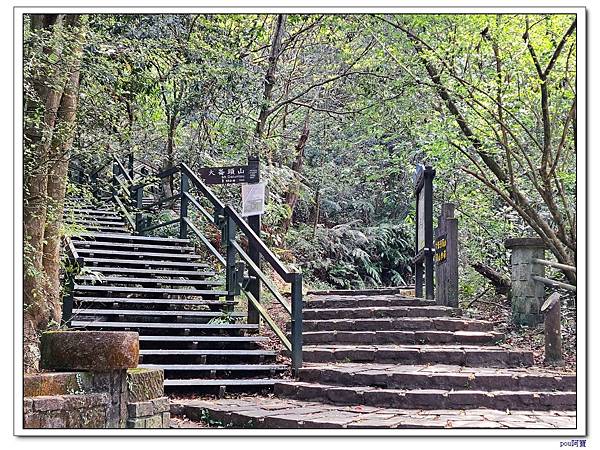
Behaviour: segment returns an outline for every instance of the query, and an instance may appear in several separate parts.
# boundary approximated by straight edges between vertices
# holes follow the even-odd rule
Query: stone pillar
[[[506,248],[512,250],[511,257],[511,289],[512,319],[515,324],[521,325],[534,326],[543,322],[543,316],[540,309],[544,301],[544,285],[532,279],[532,275],[544,276],[545,269],[543,265],[531,262],[533,258],[545,259],[546,244],[540,238],[514,238],[505,240]]]

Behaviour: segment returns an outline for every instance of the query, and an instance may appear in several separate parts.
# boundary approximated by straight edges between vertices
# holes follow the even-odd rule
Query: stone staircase
[[[193,418],[206,417],[234,426],[301,428],[380,428],[575,428],[576,374],[535,367],[531,351],[508,349],[499,344],[503,339],[490,322],[461,317],[461,310],[438,306],[434,302],[395,295],[372,295],[338,295],[314,296],[305,300],[304,319],[304,367],[300,370],[298,381],[281,381],[274,385],[275,398],[176,402],[171,411]]]
[[[165,389],[224,394],[226,389],[230,391],[248,391],[272,387],[287,372],[288,366],[276,362],[277,352],[266,348],[268,338],[257,335],[258,325],[246,323],[245,313],[234,310],[237,302],[228,297],[212,267],[204,263],[189,240],[133,235],[120,215],[108,201],[92,201],[79,198],[68,198],[65,209],[65,222],[85,227],[85,231],[71,238],[72,250],[83,263],[83,269],[74,279],[71,327],[76,329],[97,330],[124,330],[137,331],[140,336],[140,367],[165,369]]]

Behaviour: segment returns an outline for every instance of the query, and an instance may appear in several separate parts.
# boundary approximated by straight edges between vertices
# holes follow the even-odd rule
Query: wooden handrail
[[[199,210],[208,221],[214,224],[215,223],[214,218],[198,201],[197,199],[188,192],[183,193],[185,196],[191,203],[195,208]]]
[[[531,278],[537,281],[550,286],[575,292],[576,292],[576,286],[561,282],[542,277],[536,275],[532,275]]]
[[[576,273],[576,267],[552,261],[536,258],[532,258],[532,262],[552,267],[562,270],[565,270],[570,271]]]

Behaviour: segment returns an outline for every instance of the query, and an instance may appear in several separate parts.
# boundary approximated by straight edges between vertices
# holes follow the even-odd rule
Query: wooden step
[[[158,305],[170,305],[185,306],[189,305],[200,306],[200,305],[213,306],[231,307],[237,304],[237,301],[213,300],[206,299],[200,300],[161,298],[140,298],[118,297],[91,297],[75,296],[74,301],[78,303],[99,303],[122,304],[126,305],[131,304]]]
[[[104,242],[92,240],[85,240],[76,238],[72,240],[76,248],[90,247],[127,248],[138,250],[165,251],[182,253],[183,252],[194,252],[194,247],[190,246],[154,244],[150,243],[141,243],[131,242],[127,243],[117,242],[112,242],[108,241]]]
[[[257,330],[259,325],[251,324],[216,324],[182,323],[156,323],[134,322],[113,322],[93,321],[73,320],[71,325],[75,328],[124,328],[130,328],[142,329],[146,328],[161,329],[161,328],[168,329],[219,330]]]
[[[265,342],[269,341],[269,338],[265,336],[157,336],[141,335],[139,338],[140,342],[206,342],[229,343],[252,343]]]
[[[151,260],[143,259],[129,259],[107,258],[84,257],[84,262],[99,263],[109,263],[113,265],[123,264],[132,265],[155,266],[162,267],[160,266],[182,267],[209,268],[209,266],[204,263],[180,261]]]
[[[138,368],[158,369],[162,369],[166,371],[282,371],[287,369],[287,365],[275,364],[187,364],[139,364]]]
[[[224,313],[219,312],[203,311],[170,310],[132,310],[110,309],[78,308],[73,310],[73,314],[82,315],[116,315],[149,316],[165,316],[198,317],[222,317]],[[232,312],[226,314],[228,317],[237,318],[246,317],[246,314],[241,312]]]
[[[78,254],[99,255],[115,255],[116,257],[125,256],[136,257],[140,258],[146,257],[163,258],[167,260],[173,259],[194,260],[201,258],[201,256],[194,254],[166,253],[136,251],[134,251],[102,250],[104,249],[77,248]]]
[[[134,242],[155,242],[172,243],[176,243],[189,244],[191,240],[187,239],[168,238],[160,237],[145,236],[133,235],[111,234],[109,233],[84,233],[79,235],[79,237],[88,237],[98,239],[104,239],[102,240],[112,239],[120,241],[126,240]]]
[[[75,218],[75,220],[70,220],[70,218],[66,216],[65,221],[67,223],[75,223],[86,227],[89,225],[98,226],[113,227],[113,226],[121,228],[125,226],[125,224],[122,220],[118,221],[110,221],[94,219],[89,219]]]
[[[190,280],[178,278],[160,278],[156,277],[150,278],[114,276],[109,276],[98,279],[97,277],[90,275],[81,275],[76,277],[76,281],[90,281],[103,284],[109,283],[124,284],[156,284],[173,285],[177,284],[180,285],[193,286],[197,285],[206,286],[218,286],[222,284],[221,282],[208,280]]]
[[[218,349],[214,350],[198,349],[141,349],[139,353],[142,356],[176,356],[189,355],[200,356],[204,355],[217,356],[273,356],[277,355],[277,351],[261,350],[240,350]]]
[[[228,379],[224,380],[208,379],[194,378],[196,379],[165,379],[164,383],[165,387],[180,386],[237,386],[241,387],[246,386],[272,386],[276,383],[281,381],[281,379]]]
[[[77,284],[74,287],[74,291],[101,292],[127,292],[137,294],[144,294],[148,293],[155,294],[165,294],[191,296],[224,296],[228,295],[228,291],[210,290],[184,289],[166,288],[151,288],[133,287],[111,286],[85,285]]]
[[[211,277],[216,275],[216,272],[204,270],[202,272],[195,269],[185,270],[172,270],[156,268],[151,269],[149,268],[131,268],[115,267],[93,266],[87,268],[94,272],[128,274],[138,274],[162,276],[194,277]]]

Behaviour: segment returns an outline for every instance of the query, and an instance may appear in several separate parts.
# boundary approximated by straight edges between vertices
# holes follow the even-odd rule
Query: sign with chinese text
[[[445,234],[438,237],[435,241],[434,246],[435,248],[434,261],[438,264],[444,263],[447,259],[447,235]]]
[[[202,177],[206,184],[212,185],[217,184],[225,185],[228,184],[251,183],[257,183],[259,180],[258,164],[251,164],[253,165],[202,168],[198,169],[198,173]]]
[[[242,185],[242,216],[245,217],[264,214],[265,210],[265,190],[266,182],[261,182],[263,183],[247,184]]]

